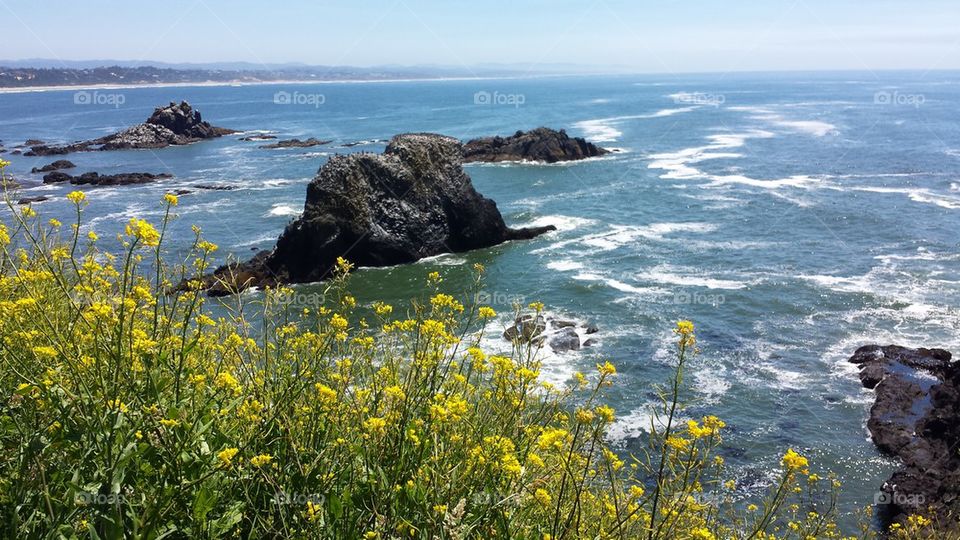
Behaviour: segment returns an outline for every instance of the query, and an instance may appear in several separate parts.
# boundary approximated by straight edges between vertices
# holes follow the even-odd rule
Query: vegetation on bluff
[[[604,403],[604,392],[616,379],[616,367],[605,362],[561,387],[541,382],[535,348],[517,345],[512,355],[487,355],[478,344],[497,314],[490,307],[465,305],[444,291],[442,275],[430,274],[425,281],[425,296],[402,309],[380,303],[360,307],[349,292],[350,263],[341,259],[321,307],[295,312],[283,304],[284,290],[267,291],[257,303],[242,295],[213,308],[198,287],[216,249],[197,229],[192,253],[181,265],[167,266],[162,241],[178,200],[168,194],[164,221],[156,225],[133,218],[122,235],[123,253],[104,253],[94,232],[80,233],[86,201],[81,191],[67,196],[76,207],[76,224],[42,220],[30,207],[10,207],[9,224],[0,225],[0,518],[5,537],[112,538],[528,538],[532,539],[627,538],[841,538],[834,512],[838,482],[811,470],[806,458],[788,448],[766,497],[741,500],[718,452],[726,425],[714,416],[682,421],[683,372],[697,352],[693,323],[676,323],[676,371],[663,393],[645,452],[625,456],[605,440],[616,411]],[[902,537],[919,536],[929,524],[916,516]],[[198,286],[170,293],[183,278]],[[476,267],[479,288],[484,268]],[[536,303],[521,309],[541,311]]]

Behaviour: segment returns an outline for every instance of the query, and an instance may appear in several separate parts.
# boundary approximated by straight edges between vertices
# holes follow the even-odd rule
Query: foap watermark
[[[112,106],[118,108],[122,106],[126,100],[125,94],[121,93],[104,93],[97,91],[79,91],[74,93],[73,98],[74,105]]]
[[[326,300],[325,294],[321,292],[312,293],[293,291],[288,293],[279,293],[274,297],[274,301],[279,305],[289,308],[309,308],[316,309],[324,305]]]
[[[320,93],[304,93],[297,91],[291,92],[283,91],[279,91],[274,94],[273,99],[274,104],[281,105],[311,106],[317,108],[326,103],[325,95]]]
[[[897,492],[892,492],[880,491],[874,494],[874,504],[879,506],[884,505],[894,505],[902,507],[906,507],[919,508],[925,505],[926,502],[924,494],[909,494]]]
[[[672,96],[675,104],[684,105],[693,105],[719,107],[725,103],[726,99],[724,95],[700,92],[690,93],[683,92]]]
[[[127,497],[122,493],[111,493],[107,494],[88,492],[82,492],[75,495],[74,499],[76,506],[99,506],[108,505],[127,504]]]
[[[673,303],[681,305],[721,305],[725,303],[725,296],[722,294],[706,293],[696,291],[692,292],[686,291],[679,291],[674,294]]]
[[[886,91],[881,91],[874,94],[874,104],[888,106],[910,106],[918,108],[925,103],[925,95],[921,94],[911,94],[901,93],[897,91],[892,92]]]
[[[296,492],[290,492],[281,490],[276,493],[272,501],[277,505],[288,505],[303,506],[309,503],[316,505],[322,505],[325,500],[323,495],[319,494],[312,494]]]
[[[526,297],[522,295],[513,294],[501,291],[492,291],[482,290],[475,293],[474,300],[477,305],[509,307],[516,305],[526,305]]]
[[[526,103],[525,94],[513,93],[502,93],[498,91],[491,92],[487,91],[478,91],[473,95],[474,104],[482,106],[513,106],[518,108]]]

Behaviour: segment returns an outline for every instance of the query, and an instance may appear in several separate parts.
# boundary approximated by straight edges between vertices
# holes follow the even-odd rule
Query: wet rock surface
[[[960,507],[960,370],[960,363],[951,362],[951,353],[941,349],[911,349],[894,345],[886,346],[871,345],[859,348],[849,361],[859,366],[862,385],[874,390],[876,398],[867,424],[872,440],[881,451],[900,459],[902,465],[883,486],[878,514],[887,523],[902,521],[908,514],[923,514],[957,526],[956,514]]]

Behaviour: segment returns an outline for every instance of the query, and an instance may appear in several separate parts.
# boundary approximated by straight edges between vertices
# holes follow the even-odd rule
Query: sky
[[[304,63],[318,65],[440,65],[466,67],[490,63],[517,64],[529,69],[552,64],[575,64],[602,70],[656,73],[811,70],[960,69],[960,2],[956,0],[491,0],[162,0],[0,0],[0,20],[4,23],[0,59],[45,58],[63,60],[111,59],[174,62],[203,62]]]

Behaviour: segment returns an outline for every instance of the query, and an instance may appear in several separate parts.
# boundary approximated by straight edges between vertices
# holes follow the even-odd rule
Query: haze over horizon
[[[960,69],[960,10],[947,0],[933,0],[919,4],[898,0],[879,0],[866,6],[852,0],[811,0],[775,1],[757,5],[742,1],[719,3],[696,0],[652,4],[613,0],[584,2],[532,0],[521,4],[498,0],[472,5],[464,16],[465,3],[435,0],[374,0],[361,4],[352,2],[263,4],[249,0],[180,0],[162,3],[115,3],[99,0],[82,3],[52,0],[40,4],[23,0],[0,0],[0,11],[6,19],[3,57],[8,60],[46,58],[63,62],[103,59],[182,64],[228,63],[375,66],[452,66],[465,69],[486,64],[510,64],[532,72],[544,72],[543,66],[567,65],[574,70],[662,73],[807,70]]]

